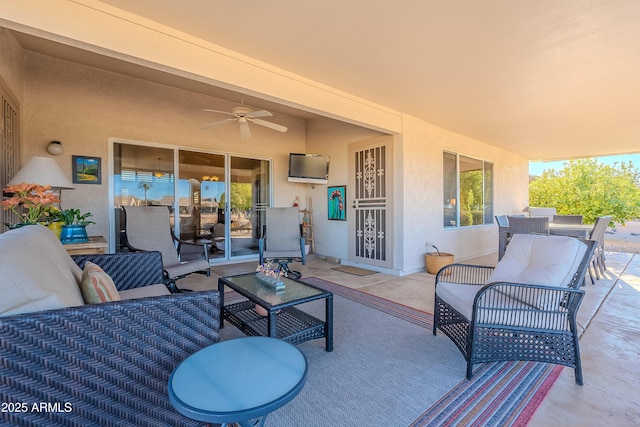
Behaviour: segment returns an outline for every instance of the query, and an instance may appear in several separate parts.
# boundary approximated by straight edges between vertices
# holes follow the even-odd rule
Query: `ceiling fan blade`
[[[217,110],[209,109],[202,109],[202,111],[209,112],[217,113],[222,114],[228,115],[235,116],[235,114],[231,112]]]
[[[202,130],[203,130],[219,126],[223,125],[232,121],[238,120],[235,118],[229,118],[231,119],[226,119],[219,121],[215,121],[217,122],[210,123],[199,128]]]
[[[258,125],[259,125],[281,132],[285,132],[289,129],[287,127],[260,119],[251,119],[252,122]]]
[[[267,117],[273,116],[274,115],[270,112],[265,110],[259,110],[257,111],[253,111],[246,114],[246,117],[250,118]]]
[[[249,139],[251,135],[248,123],[246,119],[242,118],[239,119],[239,120],[241,135],[243,139]]]

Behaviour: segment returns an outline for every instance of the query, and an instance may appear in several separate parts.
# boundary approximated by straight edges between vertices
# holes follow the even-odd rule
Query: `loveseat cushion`
[[[487,283],[502,281],[506,282],[542,285],[559,287],[568,285],[583,259],[587,246],[576,238],[560,236],[548,236],[529,234],[516,234],[512,238],[503,258],[496,266]]]
[[[557,287],[567,287],[578,269],[587,249],[586,245],[578,239],[570,237],[527,234],[516,234],[512,238],[504,256],[496,266],[486,283],[501,282],[518,283]],[[530,293],[522,302],[541,309],[549,308],[549,301],[539,301],[536,293]]]
[[[84,305],[84,301],[77,280],[83,272],[72,260],[55,234],[46,227],[39,225],[29,225],[0,234],[0,304],[0,316],[4,316],[22,313]]]
[[[121,298],[111,277],[97,265],[91,262],[86,262],[83,271],[81,285],[81,289],[85,303],[92,304],[116,301],[120,301]]]

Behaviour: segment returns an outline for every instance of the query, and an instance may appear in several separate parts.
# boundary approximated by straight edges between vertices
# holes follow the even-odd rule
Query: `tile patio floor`
[[[607,275],[592,286],[587,278],[586,295],[579,312],[578,323],[586,330],[580,341],[585,386],[575,386],[573,369],[565,368],[557,381],[531,420],[529,426],[623,426],[640,425],[640,363],[638,359],[640,352],[640,255],[614,252],[607,252]],[[399,277],[378,273],[367,276],[357,276],[333,270],[336,266],[321,259],[309,259],[306,266],[295,264],[294,269],[300,271],[304,277],[316,277],[346,286],[428,312],[433,313],[434,276],[425,272]],[[198,275],[193,275],[179,282],[180,286],[196,290],[217,288],[217,277],[254,271],[256,262],[213,267],[212,277],[208,278]],[[494,255],[464,261],[471,264],[495,265],[498,257]],[[465,365],[461,359],[461,379],[464,375]]]

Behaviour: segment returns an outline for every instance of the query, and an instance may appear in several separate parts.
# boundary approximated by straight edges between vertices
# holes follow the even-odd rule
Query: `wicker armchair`
[[[583,385],[579,348],[576,315],[585,292],[579,289],[582,283],[596,243],[568,237],[529,235],[514,235],[503,259],[495,267],[452,264],[440,270],[436,277],[435,308],[433,334],[439,329],[455,343],[467,362],[467,378],[472,379],[474,364],[494,361],[517,360],[538,361],[566,365],[574,368],[576,384]],[[519,267],[512,262],[519,259]],[[521,283],[526,280],[533,284]]]
[[[0,402],[27,403],[27,410],[0,413],[0,424],[16,426],[169,426],[201,425],[177,413],[168,400],[167,381],[174,368],[189,355],[218,341],[219,319],[219,295],[217,291],[180,294],[83,306],[0,317],[0,340],[2,347],[2,369],[0,373]],[[102,255],[74,257],[77,264],[82,265],[87,261],[95,262],[111,275],[119,290],[159,283],[162,279],[162,260],[159,252]],[[49,404],[49,411],[33,411],[32,404]]]

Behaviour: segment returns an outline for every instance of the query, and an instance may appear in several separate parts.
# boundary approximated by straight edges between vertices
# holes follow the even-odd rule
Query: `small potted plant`
[[[93,215],[90,213],[86,213],[82,214],[80,210],[71,208],[60,211],[56,214],[59,221],[63,222],[62,230],[60,238],[63,244],[70,243],[79,243],[88,242],[88,236],[86,230],[86,226],[90,224],[94,224],[96,223],[87,219]]]
[[[437,274],[439,270],[448,265],[452,264],[454,261],[454,255],[450,253],[440,252],[436,246],[432,243],[427,242],[426,245],[428,247],[433,247],[437,252],[425,252],[425,260],[426,266],[428,273],[433,274]]]

